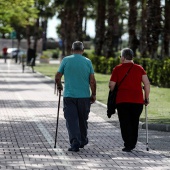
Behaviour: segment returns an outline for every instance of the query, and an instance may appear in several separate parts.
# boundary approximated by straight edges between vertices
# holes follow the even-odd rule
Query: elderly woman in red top
[[[135,148],[136,146],[137,141],[138,137],[138,132],[139,118],[142,112],[143,108],[143,104],[147,105],[149,103],[150,83],[147,76],[145,71],[142,66],[133,63],[133,55],[134,55],[132,50],[128,48],[126,48],[121,51],[121,59],[120,57],[121,64],[117,66],[114,68],[110,79],[109,86],[109,87],[111,91],[114,89],[115,85],[120,83],[123,78],[130,68],[130,70],[128,74],[119,87],[116,100],[116,104],[117,108],[121,131],[122,136],[124,143],[124,147],[121,151],[129,152]],[[142,82],[144,86],[144,92],[145,94],[143,96],[142,87]]]

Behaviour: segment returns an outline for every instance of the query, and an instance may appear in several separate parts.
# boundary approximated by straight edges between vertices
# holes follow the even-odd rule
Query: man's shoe
[[[80,145],[80,148],[84,148],[85,145]]]
[[[67,150],[69,151],[78,152],[79,150],[79,148],[77,148],[73,147],[72,149],[72,147]]]
[[[127,152],[131,152],[132,149],[127,148],[123,148],[122,151]]]

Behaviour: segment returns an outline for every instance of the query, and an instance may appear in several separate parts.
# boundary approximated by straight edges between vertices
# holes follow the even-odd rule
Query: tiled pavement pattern
[[[155,130],[150,130],[149,128],[149,148],[151,148],[156,151],[161,153],[167,157],[169,157],[170,159],[170,132],[159,131]],[[107,106],[103,104],[96,101],[96,104],[92,105],[91,110],[92,112],[97,113],[97,115],[101,117],[106,121],[110,123],[114,126],[118,128],[120,127],[117,114],[113,115],[109,120],[106,114],[107,112]],[[146,142],[146,129],[142,129],[140,125],[139,126],[139,130],[138,141],[139,141],[145,144]],[[148,118],[150,118],[150,111],[149,113],[150,104],[148,107]]]
[[[54,149],[54,141],[56,121],[58,97],[54,93],[54,89],[46,83],[48,80],[37,75],[28,70],[22,73],[21,66],[15,65],[9,61],[6,65],[0,60],[0,169],[5,170],[17,170],[21,169],[30,170],[72,170],[76,169],[93,170],[110,170],[125,169],[148,170],[170,170],[170,160],[158,152],[151,150],[147,153],[146,146],[139,142],[136,149],[131,153],[122,152],[121,150],[123,145],[120,134],[120,130],[97,115],[97,113],[90,113],[89,120],[89,144],[82,149],[78,153],[68,152],[67,150],[69,146],[68,141],[68,136],[65,125],[62,109],[62,100],[61,103],[57,147],[58,148]]]

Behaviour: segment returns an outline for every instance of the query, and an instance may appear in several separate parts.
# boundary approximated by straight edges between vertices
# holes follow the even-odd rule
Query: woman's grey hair
[[[134,55],[133,51],[129,48],[125,48],[121,50],[121,57],[122,55],[125,59],[129,60],[133,60],[132,59]]]

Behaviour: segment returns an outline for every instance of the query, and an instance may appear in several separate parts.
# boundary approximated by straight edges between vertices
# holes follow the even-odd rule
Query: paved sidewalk
[[[121,151],[123,144],[119,129],[111,123],[106,121],[95,112],[91,112],[89,118],[89,144],[82,149],[77,153],[67,151],[69,145],[68,140],[68,136],[63,115],[62,106],[62,100],[61,104],[59,126],[57,148],[54,150],[54,141],[56,121],[58,97],[54,93],[54,89],[48,85],[48,80],[37,74],[33,73],[29,70],[27,70],[23,74],[20,65],[12,64],[9,60],[6,66],[1,59],[0,62],[0,169],[4,170],[8,169],[9,170],[13,169],[17,170],[21,169],[30,170],[74,170],[78,169],[91,170],[103,169],[108,170],[125,169],[148,170],[170,170],[170,161],[168,158],[156,151],[151,150],[147,153],[146,146],[140,142],[138,142],[136,149],[130,153],[126,153]],[[93,107],[98,107],[95,103]]]

